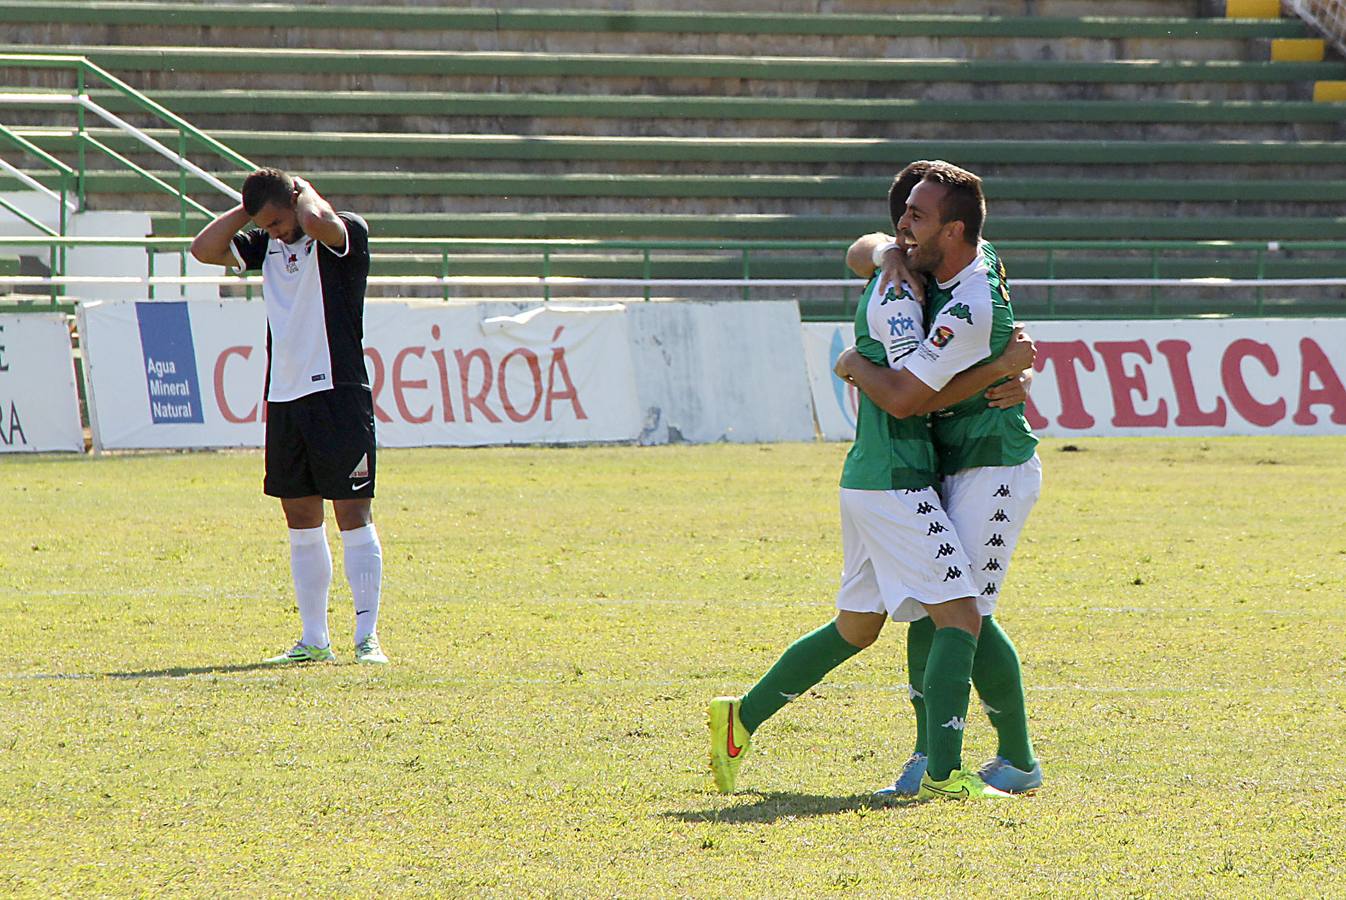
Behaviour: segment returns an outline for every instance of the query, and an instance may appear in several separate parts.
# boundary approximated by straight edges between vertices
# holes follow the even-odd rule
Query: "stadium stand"
[[[894,170],[912,158],[947,158],[983,173],[992,209],[986,233],[997,242],[1106,241],[1329,241],[1346,239],[1346,144],[1341,143],[1346,104],[1320,101],[1326,84],[1346,83],[1346,66],[1305,23],[1248,0],[1215,3],[1190,0],[961,0],[940,4],[851,0],[830,3],[748,0],[727,13],[708,0],[680,12],[632,10],[619,1],[588,10],[284,4],[19,0],[0,6],[0,52],[86,55],[249,158],[305,172],[343,205],[366,212],[376,235],[404,237],[693,241],[835,241],[887,226],[884,192]],[[1252,252],[1047,251],[1029,244],[1013,255],[1012,277],[1109,277],[1329,277],[1341,271],[1328,251]],[[738,257],[665,257],[647,268],[630,256],[575,254],[557,259],[554,274],[730,276],[743,272]],[[129,172],[99,171],[86,181],[93,206],[151,212],[155,235],[177,235],[184,225],[169,199]],[[62,159],[74,158],[73,135],[38,105],[4,110],[6,123]],[[767,277],[838,277],[837,254],[798,250],[768,255],[753,271]],[[453,255],[454,273],[537,274],[537,256],[502,253]],[[52,71],[8,67],[8,91],[70,86]],[[1340,288],[1306,290],[1282,301],[1307,312],[1343,308]],[[145,165],[157,163],[123,133],[93,129],[108,145]],[[445,260],[403,256],[385,272],[439,272]],[[93,91],[108,108],[138,122],[123,97]],[[1023,291],[1025,305],[1044,303],[1044,292]]]

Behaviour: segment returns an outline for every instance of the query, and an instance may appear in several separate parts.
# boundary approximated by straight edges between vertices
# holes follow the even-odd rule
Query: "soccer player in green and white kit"
[[[905,378],[891,396],[887,413],[862,393],[857,418],[857,434],[841,475],[841,504],[844,564],[835,620],[796,641],[745,696],[714,698],[709,709],[712,771],[720,791],[731,792],[753,731],[788,702],[820,681],[829,671],[875,641],[888,617],[909,621],[928,615],[937,623],[925,675],[927,717],[939,733],[930,742],[931,765],[922,788],[922,798],[1008,796],[985,785],[977,774],[962,769],[961,751],[977,632],[981,624],[969,564],[935,490],[938,464],[925,414],[972,396],[1032,365],[1032,342],[1021,338],[994,362],[944,380],[939,392],[914,377]],[[856,318],[857,349],[876,365],[900,369],[918,357],[925,343],[922,311],[906,286],[876,276],[866,287]]]
[[[999,591],[1024,522],[1040,493],[1042,476],[1034,437],[1024,415],[1023,402],[995,403],[976,396],[936,413],[931,423],[939,457],[942,501],[970,559],[983,620],[972,673],[973,682],[998,736],[997,755],[979,771],[986,784],[1016,794],[1040,787],[1043,778],[1028,732],[1020,662],[1013,644],[993,616]],[[971,247],[941,239],[941,224],[952,215],[985,216],[978,178],[946,163],[920,163],[925,181],[910,192],[898,183],[889,198],[900,241],[884,246],[887,236],[873,235],[859,239],[848,254],[848,263],[863,277],[877,268],[870,260],[883,260],[885,269],[928,273],[926,320],[932,339],[911,368],[921,375],[923,365],[942,366],[951,372],[995,356],[1010,337],[1014,319],[1003,265],[991,245],[982,240]],[[935,623],[925,618],[911,623],[908,641],[911,698],[917,721],[916,748],[894,785],[878,793],[898,797],[916,795],[929,760],[924,682]],[[879,398],[896,387],[890,373],[850,351],[837,367]],[[979,227],[967,235],[975,240]]]

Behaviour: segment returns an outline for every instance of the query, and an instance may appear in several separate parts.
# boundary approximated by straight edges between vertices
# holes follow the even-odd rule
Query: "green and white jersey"
[[[907,369],[936,391],[942,389],[959,372],[984,363],[1004,352],[1015,322],[1004,267],[991,244],[982,241],[975,260],[946,282],[928,285],[925,323],[929,334],[907,362]],[[934,414],[931,423],[941,476],[968,468],[1019,465],[1034,456],[1037,442],[1025,417],[1023,404],[1005,410],[990,407],[981,393]]]
[[[877,406],[861,392],[859,397],[855,440],[843,467],[840,487],[861,490],[921,489],[934,485],[938,479],[938,465],[927,419],[923,416],[895,419]],[[881,282],[881,273],[876,272],[864,291],[855,319],[856,348],[869,362],[901,369],[924,338],[923,312],[904,284],[897,288]]]

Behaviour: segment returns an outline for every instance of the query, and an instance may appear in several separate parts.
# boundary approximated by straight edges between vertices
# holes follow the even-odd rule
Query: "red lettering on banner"
[[[493,383],[493,373],[491,361],[488,352],[482,348],[477,348],[465,353],[461,350],[454,350],[459,372],[465,422],[473,422],[472,408],[478,409],[489,423],[501,423],[500,417],[488,407],[486,401]],[[483,371],[483,380],[480,390],[475,394],[469,394],[469,373],[473,359],[481,362]]]
[[[449,385],[446,358],[444,349],[436,349],[430,353],[435,360],[438,371],[442,405],[442,420],[447,423],[455,421],[454,410]],[[441,327],[437,324],[432,326],[431,331],[432,340],[438,341],[441,337]]]
[[[580,402],[577,390],[572,382],[565,359],[565,348],[556,345],[552,350],[549,368],[545,412],[544,417],[546,421],[553,421],[553,402],[559,400],[570,400],[577,419],[584,420],[588,418]],[[557,372],[566,385],[566,391],[555,390]],[[564,325],[557,328],[551,342],[556,343],[564,329]]]
[[[529,349],[520,347],[511,351],[503,357],[500,363],[498,379],[500,399],[507,416],[516,423],[522,423],[532,418],[536,413],[543,399],[543,391],[541,381],[540,363],[538,356]],[[532,402],[527,411],[521,414],[512,403],[508,393],[506,368],[510,360],[518,355],[526,361],[532,381]]]
[[[1034,403],[1030,394],[1025,400],[1024,404],[1025,408],[1024,412],[1026,420],[1028,421],[1030,428],[1037,430],[1045,429],[1050,423],[1039,411]],[[1038,344],[1039,349],[1043,344]]]
[[[1235,410],[1249,423],[1262,427],[1268,427],[1282,420],[1287,412],[1284,399],[1277,399],[1274,403],[1264,404],[1253,397],[1243,378],[1242,363],[1245,358],[1251,357],[1259,361],[1270,375],[1276,375],[1280,368],[1273,349],[1268,345],[1248,339],[1239,339],[1231,343],[1224,353],[1221,364],[1221,375],[1226,394]]]
[[[239,356],[246,361],[250,358],[253,348],[245,344],[225,348],[219,355],[215,364],[213,378],[216,403],[225,421],[235,424],[240,424],[252,422],[256,420],[258,409],[256,404],[245,414],[241,416],[235,414],[229,406],[225,398],[224,377],[226,363],[231,356]]]
[[[1332,407],[1330,418],[1333,423],[1346,425],[1346,391],[1331,362],[1319,345],[1312,338],[1304,338],[1300,340],[1301,366],[1299,401],[1293,420],[1298,425],[1314,425],[1319,421],[1310,408],[1321,403]],[[1321,387],[1312,387],[1311,380],[1315,375]]]
[[[1049,361],[1055,363],[1056,381],[1061,402],[1061,412],[1058,418],[1058,424],[1065,428],[1086,429],[1094,425],[1095,420],[1085,409],[1075,368],[1076,361],[1087,371],[1094,372],[1095,366],[1092,354],[1084,341],[1044,342],[1038,345],[1038,351],[1034,366],[1036,371],[1043,371]],[[1047,424],[1044,418],[1043,427]]]
[[[1172,381],[1175,389],[1178,411],[1173,421],[1175,425],[1182,427],[1224,426],[1227,418],[1225,400],[1217,396],[1214,410],[1208,412],[1201,409],[1197,396],[1189,362],[1191,344],[1187,341],[1174,339],[1157,342],[1156,348],[1168,361]]]
[[[1167,423],[1167,403],[1161,399],[1153,413],[1141,414],[1136,411],[1131,395],[1138,392],[1142,400],[1148,400],[1148,390],[1143,371],[1138,362],[1131,374],[1126,373],[1124,358],[1132,353],[1148,364],[1152,360],[1148,344],[1142,340],[1127,341],[1095,341],[1094,348],[1102,357],[1113,401],[1114,414],[1110,422],[1116,427],[1164,427]]]
[[[418,389],[423,390],[428,388],[428,381],[424,379],[408,380],[403,378],[403,367],[407,358],[413,356],[423,358],[425,347],[407,347],[400,351],[394,359],[392,370],[392,387],[394,400],[397,410],[405,422],[419,424],[430,421],[433,410],[432,406],[427,409],[424,414],[418,416],[410,411],[406,402],[405,393],[406,389]]]
[[[365,347],[364,352],[365,357],[372,365],[372,383],[371,388],[373,412],[377,420],[390,424],[394,420],[379,404],[379,398],[384,386],[385,376],[383,361],[378,351],[371,347]]]

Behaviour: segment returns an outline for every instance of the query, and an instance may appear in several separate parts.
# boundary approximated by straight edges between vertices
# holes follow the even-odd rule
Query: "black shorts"
[[[264,494],[280,498],[295,498],[317,495],[334,500],[373,498],[376,460],[375,429],[371,392],[366,388],[339,386],[330,390],[318,392],[291,401],[267,403]]]

